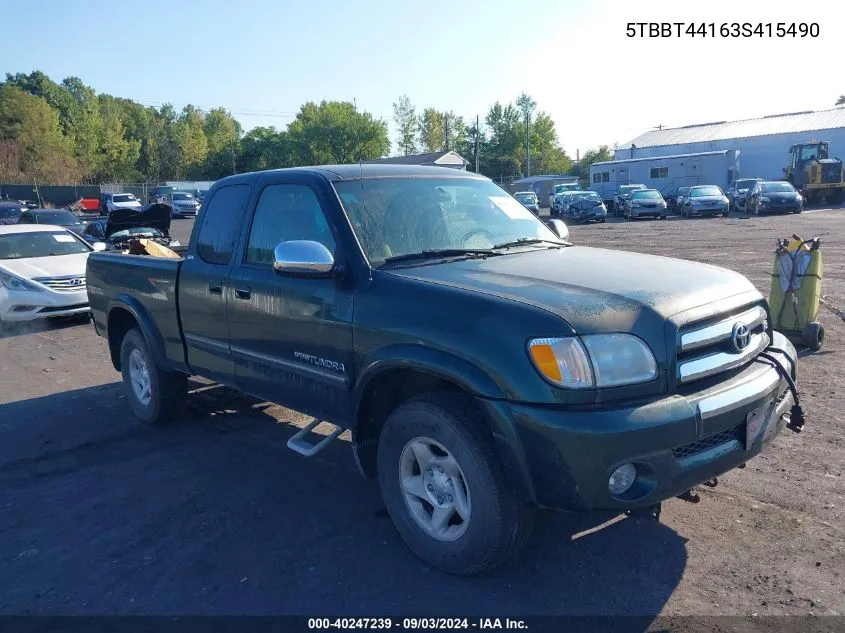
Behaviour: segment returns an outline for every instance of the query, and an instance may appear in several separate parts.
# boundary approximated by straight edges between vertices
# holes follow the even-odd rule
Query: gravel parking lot
[[[798,375],[808,423],[801,436],[785,430],[765,453],[721,479],[719,487],[702,489],[699,505],[676,500],[664,504],[661,525],[604,516],[545,515],[530,545],[518,560],[488,577],[463,579],[448,576],[426,567],[404,547],[381,505],[376,484],[358,477],[345,441],[337,442],[318,457],[307,460],[286,449],[285,442],[306,420],[298,414],[198,381],[186,417],[167,429],[147,429],[133,419],[103,340],[96,337],[91,325],[64,323],[20,331],[0,340],[0,562],[5,580],[0,585],[0,614],[336,614],[340,615],[723,614],[845,614],[845,442],[845,322],[822,308],[827,337],[822,351],[803,356]],[[845,209],[812,210],[799,216],[623,222],[571,227],[573,242],[698,260],[739,270],[768,295],[776,237],[820,235],[826,265],[823,292],[845,308]],[[173,233],[186,244],[192,221],[175,220]]]

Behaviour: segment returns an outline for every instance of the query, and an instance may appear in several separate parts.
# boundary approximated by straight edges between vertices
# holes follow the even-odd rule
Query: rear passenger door
[[[255,210],[236,265],[230,275],[227,302],[231,345],[238,386],[244,391],[318,418],[342,424],[349,413],[353,367],[352,346],[353,287],[335,277],[288,276],[276,272],[273,267],[273,251],[280,242],[292,240],[309,240],[321,243],[333,254],[338,264],[342,258],[338,250],[336,236],[325,210],[330,201],[324,197],[323,188],[313,186],[311,178],[305,176],[275,174],[264,178],[255,194]]]
[[[233,261],[235,249],[243,226],[243,219],[251,188],[250,184],[233,184],[218,188],[213,194],[205,211],[194,227],[189,252],[180,269],[178,294],[179,298],[179,312],[187,353],[187,364],[197,373],[221,383],[232,385],[234,381],[234,365],[229,345],[229,334],[226,309],[227,291],[226,280]]]

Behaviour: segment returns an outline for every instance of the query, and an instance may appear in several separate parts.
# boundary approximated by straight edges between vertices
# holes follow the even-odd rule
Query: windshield
[[[554,193],[560,193],[566,191],[571,191],[580,190],[580,184],[563,184],[561,185],[556,185],[554,188]]]
[[[431,250],[456,249],[488,249],[496,245],[521,239],[540,239],[560,243],[560,239],[528,210],[506,192],[490,181],[472,178],[384,178],[364,181],[362,191],[362,181],[341,181],[333,183],[367,257],[372,265],[380,265],[388,258]]]
[[[626,194],[634,191],[643,189],[645,187],[638,185],[624,185],[619,187],[619,192],[622,194]]]
[[[748,189],[754,186],[758,180],[751,179],[753,180],[743,180],[737,181],[736,186],[737,190]]]
[[[689,187],[680,187],[678,191],[678,195],[681,196],[687,195],[689,193],[690,189]]]
[[[695,187],[690,189],[689,196],[692,197],[716,196],[720,196],[724,195],[720,188],[713,186],[707,186],[703,187]]]
[[[66,255],[91,252],[88,246],[71,234],[65,231],[38,231],[0,235],[0,259],[12,259],[33,258]]]
[[[516,193],[515,198],[521,202],[530,204],[537,202],[535,194],[530,194]]]
[[[774,182],[772,183],[765,183],[761,185],[761,191],[765,193],[774,192],[794,192],[796,191],[793,186],[789,183],[785,182]]]
[[[641,191],[633,191],[631,198],[632,200],[647,199],[660,199],[661,197],[658,191],[645,191],[639,190]]]
[[[173,193],[172,196],[173,200],[182,200],[180,201],[192,200],[194,199],[192,195],[187,193]]]
[[[134,195],[130,194],[121,194],[113,196],[112,200],[117,203],[126,202],[136,202],[137,200]]]
[[[155,237],[162,237],[163,233],[157,229],[150,227],[133,227],[133,228],[121,230],[116,232],[111,235],[111,238],[119,239],[136,235],[147,235]]]
[[[580,199],[601,200],[597,193],[593,192],[580,192],[572,194],[575,199]]]
[[[41,211],[34,215],[38,224],[48,224],[64,226],[76,225],[80,225],[83,223],[74,215],[68,211],[56,210],[58,211]]]

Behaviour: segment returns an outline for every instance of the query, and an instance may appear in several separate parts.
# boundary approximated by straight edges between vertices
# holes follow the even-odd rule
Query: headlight
[[[574,388],[610,387],[650,381],[657,376],[657,365],[650,348],[638,337],[623,333],[587,335],[579,338],[558,338],[536,339],[529,342],[529,352],[538,371],[551,382],[563,387]]]
[[[4,271],[0,271],[0,284],[13,291],[24,291],[41,292],[41,288],[25,280]]]
[[[170,246],[181,246],[181,243],[177,240],[173,240],[170,242]]]
[[[631,205],[629,205],[633,208],[638,208],[640,207],[640,203],[636,202],[631,202]]]
[[[770,198],[766,197],[761,197],[760,200],[760,202],[764,203],[768,203],[770,202]]]

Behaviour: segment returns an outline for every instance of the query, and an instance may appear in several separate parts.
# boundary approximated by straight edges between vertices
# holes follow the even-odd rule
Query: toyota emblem
[[[742,352],[748,345],[750,341],[750,333],[747,327],[742,323],[737,322],[733,327],[731,342],[736,352]]]

